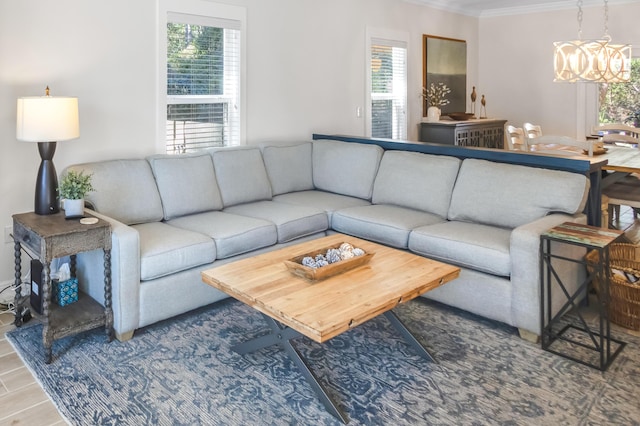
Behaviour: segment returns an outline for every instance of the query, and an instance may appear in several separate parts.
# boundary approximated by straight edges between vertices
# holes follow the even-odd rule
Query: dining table
[[[602,189],[633,173],[640,173],[640,149],[627,145],[605,144],[591,156],[579,148],[549,144],[539,145],[532,144],[527,154],[531,154],[572,159],[579,161],[590,161],[594,172],[589,176],[591,185],[587,209],[589,224],[596,226],[601,226],[601,219],[599,213],[602,195]]]
[[[613,180],[609,178],[617,175],[616,173],[623,176],[632,173],[640,173],[640,149],[631,147],[611,145],[605,147],[606,151],[601,157],[607,160],[607,164],[603,166],[603,169],[614,172],[604,180]]]
[[[620,146],[613,144],[605,144],[602,150],[598,151],[589,157],[584,151],[572,147],[560,146],[554,146],[550,143],[543,146],[537,145],[531,145],[530,153],[538,154],[553,155],[578,159],[600,164],[602,169],[611,172],[603,176],[603,186],[610,184],[626,175],[633,173],[640,173],[640,149],[628,146]],[[606,164],[602,162],[606,160]]]

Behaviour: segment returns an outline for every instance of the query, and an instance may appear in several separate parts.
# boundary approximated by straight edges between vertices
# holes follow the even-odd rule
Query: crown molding
[[[561,1],[553,0],[539,0],[532,4],[502,7],[495,6],[496,1],[476,2],[475,6],[464,6],[465,1],[443,0],[403,0],[403,1],[463,15],[482,18],[487,17],[518,15],[572,9],[576,8],[576,2],[571,0],[565,0]],[[589,7],[604,6],[603,0],[584,0],[583,7]],[[609,0],[609,5],[613,5],[633,3],[639,3],[639,0]],[[505,4],[512,3],[505,1]]]

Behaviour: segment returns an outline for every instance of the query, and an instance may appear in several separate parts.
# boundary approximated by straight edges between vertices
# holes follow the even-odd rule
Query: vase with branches
[[[428,89],[423,87],[423,97],[426,101],[429,106],[439,107],[448,105],[451,102],[445,97],[452,91],[445,83],[440,82],[438,83],[431,83]]]
[[[446,97],[452,90],[444,83],[440,82],[438,83],[431,83],[428,88],[423,87],[421,95],[426,102],[428,107],[427,112],[427,119],[430,121],[435,121],[439,120],[441,113],[440,107],[448,105],[450,101]]]

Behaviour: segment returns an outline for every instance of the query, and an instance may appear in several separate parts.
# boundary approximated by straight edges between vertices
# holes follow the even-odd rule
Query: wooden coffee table
[[[299,352],[291,345],[291,340],[303,335],[317,342],[322,343],[381,314],[385,315],[392,325],[418,353],[429,360],[434,360],[431,356],[391,310],[395,307],[458,277],[459,268],[396,249],[341,234],[333,235],[302,243],[220,266],[202,272],[202,278],[204,282],[251,306],[262,313],[271,329],[271,333],[233,347],[233,351],[244,354],[276,344],[282,347],[298,367],[328,411],[346,423],[346,417],[337,407]],[[292,274],[284,264],[285,260],[342,242],[346,242],[375,254],[369,263],[321,281],[313,282]]]

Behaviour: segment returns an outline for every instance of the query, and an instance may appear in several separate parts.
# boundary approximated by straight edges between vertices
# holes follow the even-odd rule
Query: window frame
[[[200,0],[160,0],[158,4],[157,22],[158,30],[158,39],[156,56],[157,60],[156,78],[157,82],[156,137],[156,152],[166,154],[166,134],[167,106],[174,98],[167,95],[167,26],[170,14],[194,15],[195,19],[199,16],[216,20],[227,20],[238,21],[240,28],[240,92],[239,96],[240,102],[239,145],[246,145],[246,74],[246,8]]]
[[[578,82],[577,91],[577,107],[576,134],[577,139],[585,139],[587,135],[591,135],[593,128],[599,125],[599,83]],[[640,55],[636,52],[640,52],[640,45],[634,43],[632,46],[632,57],[635,59],[640,59]]]
[[[383,29],[371,27],[366,28],[365,59],[365,135],[367,137],[372,137],[372,94],[371,90],[372,86],[371,68],[372,56],[372,46],[379,43],[375,42],[382,41],[387,41],[389,46],[397,47],[401,44],[406,49],[405,68],[405,96],[403,108],[404,112],[404,128],[402,132],[403,136],[399,139],[407,139],[408,135],[409,118],[408,109],[408,72],[409,70],[408,63],[410,51],[410,37],[408,32]],[[382,99],[380,96],[375,99]]]

